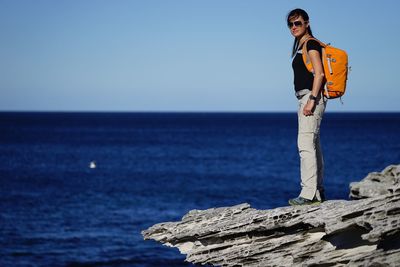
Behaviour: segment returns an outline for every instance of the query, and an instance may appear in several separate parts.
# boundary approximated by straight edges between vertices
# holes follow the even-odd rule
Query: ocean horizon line
[[[57,114],[55,113],[64,114],[287,114],[298,113],[295,110],[291,111],[215,111],[211,110],[207,111],[187,110],[189,111],[177,110],[171,110],[159,111],[155,110],[151,111],[144,110],[130,111],[120,111],[82,110],[0,110],[0,113],[5,114],[13,114],[34,113],[51,114],[49,113]],[[395,114],[400,113],[400,111],[343,111],[339,111],[336,110],[332,111],[325,111],[325,114],[329,113],[352,114]]]

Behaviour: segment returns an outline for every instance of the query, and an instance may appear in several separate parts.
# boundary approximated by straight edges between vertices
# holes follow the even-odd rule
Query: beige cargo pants
[[[320,141],[320,126],[326,106],[326,100],[322,97],[318,97],[315,104],[314,114],[310,116],[305,116],[303,113],[303,109],[307,102],[311,93],[311,91],[299,99],[298,120],[298,149],[300,157],[301,189],[300,197],[301,197],[311,200],[315,197],[320,200],[324,190],[323,187],[324,164]]]

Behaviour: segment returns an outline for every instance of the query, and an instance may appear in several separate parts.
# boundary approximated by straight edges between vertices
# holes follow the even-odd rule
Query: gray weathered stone
[[[381,172],[372,172],[367,175],[364,179],[359,182],[354,182],[350,184],[350,199],[359,199],[373,197],[390,193],[392,193],[396,190],[399,190],[400,184],[400,164],[398,165],[391,165],[387,167]]]
[[[246,203],[230,207],[213,208],[205,210],[193,210],[188,213],[178,222],[159,223],[142,232],[145,239],[153,239],[168,246],[176,247],[185,255],[188,262],[218,266],[302,266],[315,265],[338,266],[400,266],[400,190],[395,190],[376,197],[350,201],[342,200],[327,201],[317,206],[284,207],[268,210],[257,210],[252,208]]]

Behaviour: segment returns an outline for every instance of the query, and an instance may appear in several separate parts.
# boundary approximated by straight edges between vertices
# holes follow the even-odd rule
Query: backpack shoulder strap
[[[303,61],[305,65],[309,72],[313,72],[313,70],[312,65],[310,59],[308,55],[307,46],[307,42],[311,40],[315,40],[316,41],[320,44],[322,48],[325,48],[326,46],[327,45],[317,39],[313,37],[311,37],[307,39],[303,42],[302,51],[302,55]],[[324,53],[323,51],[322,53]]]

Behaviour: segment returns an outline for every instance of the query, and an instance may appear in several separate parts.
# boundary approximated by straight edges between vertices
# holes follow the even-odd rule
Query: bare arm
[[[322,83],[324,79],[324,72],[320,54],[317,50],[310,50],[308,53],[313,67],[314,73],[314,79],[313,83],[312,94],[313,96],[317,96],[319,92],[322,85]]]
[[[318,96],[321,87],[324,79],[324,74],[323,67],[321,59],[320,54],[317,50],[310,50],[309,52],[308,50],[309,57],[312,64],[314,73],[314,77],[312,89],[311,94],[314,96]],[[313,109],[315,105],[315,100],[308,100],[308,101],[303,110],[303,114],[307,116],[312,115],[313,113]]]

